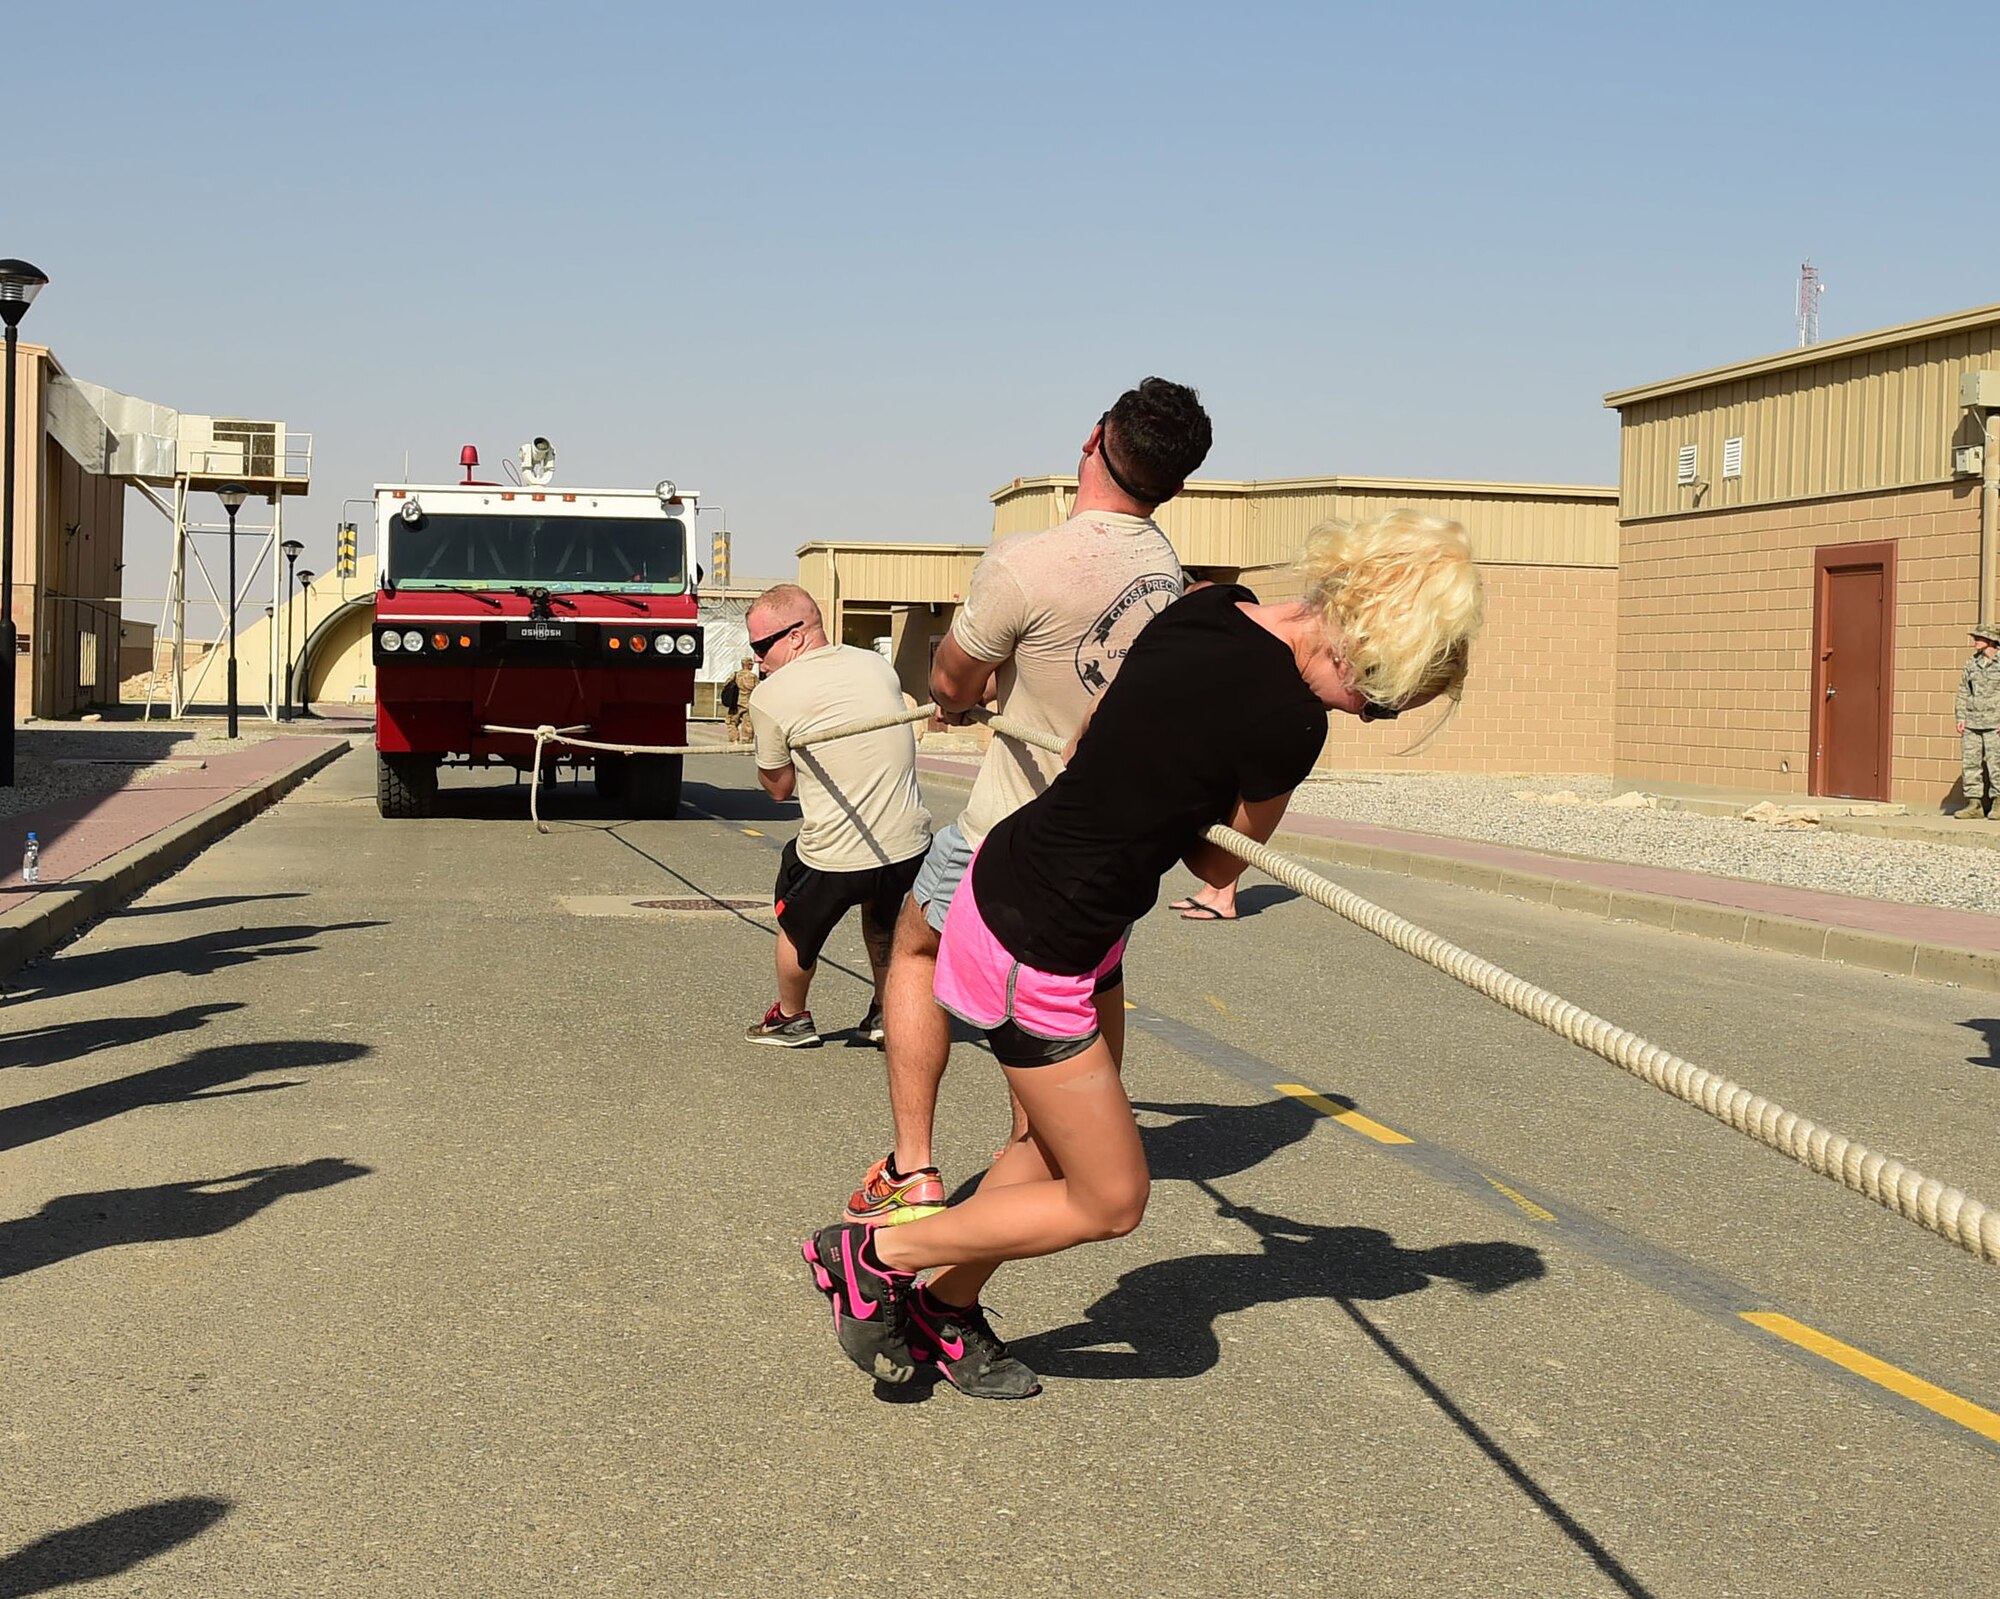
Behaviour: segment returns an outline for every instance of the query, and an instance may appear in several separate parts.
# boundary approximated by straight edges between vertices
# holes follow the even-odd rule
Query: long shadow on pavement
[[[90,991],[165,973],[204,976],[258,959],[316,952],[319,946],[308,941],[328,933],[368,929],[388,925],[381,920],[359,920],[329,924],[298,924],[233,929],[147,944],[96,949],[43,961],[19,974],[25,989],[12,995],[14,1001]]]
[[[220,1046],[197,1051],[179,1062],[0,1110],[0,1153],[108,1119],[140,1107],[280,1090],[297,1084],[284,1082],[255,1083],[233,1089],[222,1086],[248,1077],[355,1060],[370,1052],[368,1046],[356,1042],[291,1040]]]
[[[107,1017],[29,1028],[0,1039],[0,1069],[40,1067],[74,1061],[103,1050],[118,1048],[174,1033],[198,1030],[212,1017],[246,1008],[242,1001],[190,1005],[157,1017]]]
[[[1239,1204],[1223,1212],[1251,1227],[1262,1245],[1262,1252],[1201,1255],[1151,1263],[1129,1272],[1071,1326],[1032,1335],[1013,1347],[1028,1364],[1049,1376],[1105,1379],[1192,1378],[1213,1368],[1221,1355],[1216,1324],[1224,1315],[1286,1300],[1316,1298],[1348,1304],[1418,1292],[1443,1279],[1485,1296],[1545,1275],[1539,1250],[1511,1242],[1465,1242],[1415,1250],[1401,1247],[1379,1228],[1309,1224]]]
[[[1979,1034],[1986,1051],[1985,1058],[1968,1057],[1968,1064],[1991,1069],[2000,1069],[2000,1019],[1972,1019],[1961,1025]]]
[[[35,1215],[0,1223],[0,1281],[95,1251],[132,1244],[169,1242],[213,1235],[247,1220],[283,1196],[313,1191],[369,1174],[371,1168],[338,1158],[324,1158],[295,1164],[265,1167],[214,1178],[63,1196],[51,1201]]]
[[[151,916],[189,911],[216,909],[239,904],[309,897],[304,891],[281,891],[265,894],[219,895],[183,901],[167,901],[155,904],[135,904],[122,909],[116,913],[121,918]]]
[[[191,1496],[157,1501],[110,1514],[38,1539],[0,1559],[0,1599],[28,1599],[32,1595],[115,1576],[204,1533],[231,1511],[231,1500],[203,1496]]]

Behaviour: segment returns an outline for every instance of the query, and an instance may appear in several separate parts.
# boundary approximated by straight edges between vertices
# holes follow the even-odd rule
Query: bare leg
[[[891,961],[895,927],[881,925],[875,916],[872,904],[864,903],[861,908],[861,931],[874,983],[873,1002],[879,1008],[884,1002],[886,977]]]
[[[796,948],[780,926],[777,936],[776,951],[778,1002],[783,1013],[789,1017],[805,1010],[814,968],[802,966],[798,960]]]
[[[932,996],[940,940],[913,898],[906,898],[895,932],[892,957],[883,987],[885,1037],[890,1103],[895,1132],[894,1160],[897,1170],[906,1174],[932,1165],[931,1139],[939,1087],[950,1053],[950,1021]]]
[[[1012,1147],[996,1170],[1011,1178],[1039,1159],[1052,1173],[1045,1178],[1003,1182],[933,1216],[874,1233],[874,1249],[884,1265],[904,1272],[956,1265],[940,1293],[962,1294],[973,1279],[963,1268],[991,1269],[1002,1261],[1047,1255],[1083,1242],[1121,1236],[1139,1224],[1150,1189],[1140,1137],[1109,1045],[1101,1038],[1080,1055],[1050,1067],[1005,1068],[1009,1084],[1028,1112],[1033,1137]]]
[[[1233,878],[1228,883],[1218,886],[1203,884],[1188,900],[1189,906],[1200,908],[1183,909],[1183,919],[1211,919],[1234,920],[1238,915],[1236,903],[1238,880]],[[1212,912],[1214,916],[1204,915],[1203,911]]]
[[[1126,1031],[1123,983],[1116,988],[1094,996],[1093,1003],[1097,1013],[1100,1034],[1110,1048],[1114,1064],[1122,1070]],[[1010,1089],[1010,1105],[1013,1121],[1008,1140],[1010,1146],[1019,1143],[1030,1136],[1026,1110]],[[982,1185],[991,1185],[993,1171],[989,1173]]]

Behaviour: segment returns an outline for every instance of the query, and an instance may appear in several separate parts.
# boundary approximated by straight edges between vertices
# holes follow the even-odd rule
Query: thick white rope
[[[1231,828],[1210,827],[1204,837],[1286,886],[1503,1005],[1757,1141],[1965,1249],[1990,1264],[2000,1265],[2000,1210],[1702,1068],[1397,916]],[[593,742],[545,724],[533,729],[490,727],[484,731],[535,737],[536,760],[530,812],[539,831],[547,833],[536,806],[544,743],[629,754],[737,754],[730,746],[644,746]],[[925,719],[935,707],[927,706],[838,727],[795,741],[794,749]],[[997,734],[1060,756],[1066,743],[1052,733],[981,711],[974,713]]]
[[[1947,1239],[1990,1264],[2000,1264],[2000,1210],[1789,1110],[1523,979],[1378,906],[1233,829],[1219,825],[1208,829],[1204,837],[1277,881],[1512,1010],[1820,1174]],[[1060,755],[1065,745],[1055,736],[1001,717],[989,717],[995,732]]]
[[[539,816],[539,791],[544,768],[542,758],[544,746],[552,742],[568,747],[629,755],[725,755],[754,753],[754,746],[733,744],[656,746],[595,741],[579,736],[588,724],[559,728],[546,724],[531,728],[482,724],[483,733],[531,737],[535,740],[530,785],[530,816],[538,832],[547,834],[549,829]],[[935,707],[928,704],[911,710],[846,724],[792,741],[790,749],[803,749],[818,744],[930,718]]]

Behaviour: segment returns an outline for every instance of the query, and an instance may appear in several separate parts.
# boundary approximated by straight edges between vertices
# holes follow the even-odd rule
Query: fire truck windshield
[[[388,537],[388,582],[421,586],[428,583],[498,587],[527,583],[551,587],[686,589],[686,523],[677,518],[438,514],[424,513],[415,523],[397,519]]]

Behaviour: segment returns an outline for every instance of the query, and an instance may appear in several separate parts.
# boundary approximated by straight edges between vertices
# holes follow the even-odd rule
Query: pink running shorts
[[[1099,1030],[1094,998],[1100,980],[1118,966],[1127,940],[1122,936],[1091,972],[1077,975],[1049,974],[1019,962],[1000,942],[983,919],[973,888],[973,869],[969,866],[951,902],[942,931],[933,995],[947,1012],[991,1034],[1017,1029],[1037,1041],[1078,1046],[1068,1051],[1035,1051],[1035,1058],[1010,1059],[995,1037],[996,1053],[1004,1065],[1023,1066],[1049,1064],[1079,1052],[1093,1040]]]

